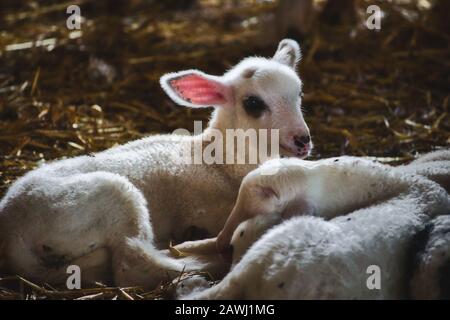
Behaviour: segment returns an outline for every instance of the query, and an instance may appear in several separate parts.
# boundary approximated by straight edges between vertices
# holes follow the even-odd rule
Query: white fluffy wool
[[[312,163],[295,160],[277,175],[261,177],[253,173],[254,178],[261,183],[269,183],[280,197],[286,196],[289,200],[299,196],[312,201],[314,209],[311,213],[321,217],[297,216],[277,225],[282,217],[279,213],[259,215],[242,223],[235,231],[232,240],[235,264],[231,271],[218,285],[198,293],[187,295],[186,299],[396,299],[411,297],[408,291],[408,256],[412,240],[430,219],[437,215],[450,213],[450,196],[439,184],[419,175],[426,173],[443,184],[450,178],[450,157],[445,157],[442,152],[407,166],[395,168],[375,164],[356,158],[338,158],[340,165],[333,165],[335,160],[324,160]],[[419,291],[432,297],[430,292],[421,291],[424,286],[435,288],[443,270],[439,269],[445,262],[450,249],[450,240],[441,232],[448,229],[448,216],[436,218],[434,231],[425,250],[420,256],[421,262],[413,280],[413,297],[420,297]],[[375,265],[381,269],[381,289],[370,289],[367,285],[368,267]],[[344,213],[355,204],[357,209]],[[325,177],[326,183],[320,183],[320,177]],[[433,168],[440,167],[438,176]],[[254,181],[249,181],[249,187],[254,187]],[[246,188],[244,180],[240,193]],[[345,214],[333,218],[337,212]],[[332,218],[326,222],[323,217]],[[445,170],[441,162],[446,162]]]

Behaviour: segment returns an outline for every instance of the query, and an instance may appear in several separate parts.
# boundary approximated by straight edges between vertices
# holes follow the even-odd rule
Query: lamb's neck
[[[225,140],[226,136],[226,129],[237,129],[235,123],[236,125],[236,117],[233,111],[223,108],[216,108],[213,112],[207,128],[204,130],[203,135],[206,139],[207,138],[214,134],[212,130],[219,130],[222,134]]]
[[[220,132],[222,139],[222,154],[223,164],[218,164],[226,174],[233,178],[241,179],[251,171],[255,169],[260,164],[251,164],[247,163],[249,158],[248,155],[249,151],[247,147],[245,150],[236,150],[236,147],[233,141],[227,141],[226,129],[241,129],[236,126],[235,116],[232,110],[224,108],[215,108],[208,126],[198,138],[204,140],[203,145],[204,147],[214,141],[218,132]],[[227,148],[230,149],[230,146],[234,148],[234,156],[233,161],[226,161],[227,157]],[[245,159],[247,159],[245,164],[240,164],[237,160],[238,154],[243,152],[245,152]]]

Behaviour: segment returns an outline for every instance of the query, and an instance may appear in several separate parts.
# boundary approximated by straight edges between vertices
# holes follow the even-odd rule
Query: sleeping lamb
[[[450,196],[439,184],[420,175],[424,173],[433,173],[430,178],[439,180],[444,184],[450,180],[450,157],[442,159],[444,152],[434,154],[433,161],[424,159],[410,165],[394,168],[359,158],[347,157],[328,159],[313,162],[293,159],[270,160],[249,174],[243,181],[236,204],[221,235],[225,243],[219,243],[219,247],[227,248],[228,231],[232,233],[233,265],[231,272],[216,286],[184,297],[198,299],[396,299],[409,297],[408,286],[408,262],[413,238],[431,218],[437,215],[450,213]],[[417,296],[421,286],[434,284],[425,281],[436,275],[436,267],[443,265],[442,249],[449,256],[450,240],[443,249],[436,238],[422,256],[421,269],[416,270],[412,285]],[[188,242],[176,247],[181,251],[194,253],[200,248],[214,247],[215,239],[196,242]],[[380,277],[378,287],[371,286],[369,277],[377,269]],[[265,170],[278,167],[277,175],[264,175]],[[420,270],[435,270],[432,276]]]

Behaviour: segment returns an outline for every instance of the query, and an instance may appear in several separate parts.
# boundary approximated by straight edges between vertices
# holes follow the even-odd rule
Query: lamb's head
[[[226,251],[230,243],[232,236],[240,224],[249,219],[260,216],[267,217],[261,219],[267,219],[271,221],[273,215],[281,220],[290,218],[293,216],[305,214],[313,214],[314,208],[305,189],[309,176],[309,172],[313,162],[292,158],[286,159],[273,159],[266,162],[245,176],[241,184],[235,205],[232,210],[223,228],[217,238],[217,246],[220,253]],[[257,221],[256,225],[260,226]]]
[[[268,216],[272,214],[279,214],[283,208],[285,196],[277,186],[281,184],[282,176],[279,170],[283,167],[278,167],[278,173],[269,175],[261,174],[262,169],[285,160],[283,159],[273,159],[263,164],[262,166],[246,175],[242,181],[235,205],[232,210],[223,228],[220,232],[217,238],[217,245],[219,252],[225,252],[229,246],[232,236],[240,223],[248,219],[259,216]]]
[[[286,39],[281,41],[273,58],[269,59],[254,57],[246,58],[222,76],[212,76],[196,70],[190,70],[167,74],[161,78],[161,85],[168,95],[178,104],[194,108],[214,106],[216,110],[210,125],[220,130],[229,129],[266,129],[268,133],[268,147],[271,147],[271,129],[279,129],[279,149],[281,155],[305,158],[313,148],[308,127],[304,120],[301,108],[301,101],[302,83],[296,72],[296,67],[301,55],[299,45],[293,40]]]
[[[232,248],[232,266],[239,262],[242,257],[254,243],[258,240],[272,227],[281,223],[282,221],[279,215],[272,213],[271,214],[254,216],[254,218],[247,220],[243,222],[238,226],[233,234],[232,238],[230,243]]]
[[[257,169],[249,173],[242,181],[236,203],[216,241],[218,252],[226,252],[230,244],[233,250],[232,258],[233,264],[237,263],[249,248],[272,227],[295,216],[305,214],[311,214],[313,209],[302,192],[302,182],[307,180],[307,170],[296,170],[299,164],[307,165],[307,161],[291,158],[287,159],[273,159],[266,162]],[[264,174],[268,172],[276,172],[276,174]]]

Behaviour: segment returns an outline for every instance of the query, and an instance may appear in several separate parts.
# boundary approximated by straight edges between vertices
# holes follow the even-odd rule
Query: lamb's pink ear
[[[162,87],[172,100],[178,104],[194,108],[214,106],[221,106],[230,104],[232,97],[231,88],[227,85],[223,83],[220,77],[213,76],[205,74],[197,70],[187,70],[179,72],[166,74],[160,78],[160,83]]]

